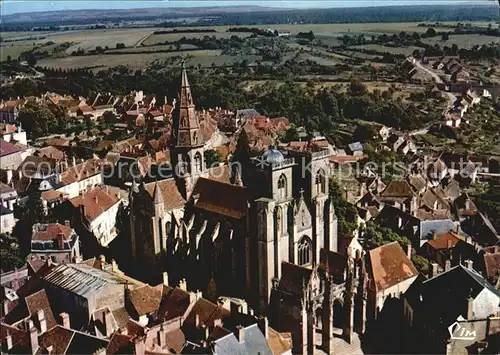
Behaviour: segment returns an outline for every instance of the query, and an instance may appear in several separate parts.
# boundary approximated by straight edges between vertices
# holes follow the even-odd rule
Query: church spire
[[[154,203],[156,204],[160,204],[164,203],[164,200],[163,195],[160,188],[159,187],[157,181],[155,184],[153,195],[154,199]]]
[[[187,74],[184,62],[183,61],[181,72],[181,84],[178,103],[176,105],[173,117],[173,125],[171,145],[174,147],[195,147],[202,146],[204,142],[200,129],[199,119],[196,113],[195,107]]]

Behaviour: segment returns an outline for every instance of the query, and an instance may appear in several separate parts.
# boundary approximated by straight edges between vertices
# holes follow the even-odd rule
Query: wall
[[[377,292],[376,297],[376,306],[381,311],[386,300],[390,297],[400,298],[403,293],[406,292],[413,282],[418,276],[414,276],[384,290]]]
[[[485,288],[479,294],[475,299],[473,305],[473,309],[474,319],[482,319],[486,318],[492,314],[497,314],[497,316],[500,311],[498,306],[500,303],[500,297],[496,295],[491,291]]]
[[[116,236],[116,231],[114,230],[116,222],[116,215],[121,201],[119,201],[106,211],[101,214],[95,219],[90,224],[91,231],[96,237],[99,242],[102,246],[107,246]]]
[[[2,233],[11,233],[16,223],[13,212],[8,214],[5,214],[0,216],[0,229]]]

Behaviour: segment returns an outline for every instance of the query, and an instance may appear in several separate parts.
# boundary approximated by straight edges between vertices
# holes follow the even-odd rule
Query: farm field
[[[111,49],[106,53],[114,53],[119,54],[123,53],[144,52],[150,52],[165,51],[170,50],[170,46],[168,45],[156,45],[152,46],[141,46],[119,49]],[[198,47],[188,44],[182,44],[180,48],[180,50],[188,51],[191,50],[196,50]],[[171,49],[173,50],[176,48],[174,47]]]
[[[214,36],[217,38],[229,38],[232,36],[245,37],[249,37],[252,33],[244,32],[223,32],[219,31],[217,32],[210,32],[188,33],[178,33],[158,34],[154,34],[149,37],[144,41],[142,43],[143,46],[148,46],[167,42],[172,42],[177,41],[183,37],[190,38],[194,38],[201,39],[207,36],[211,37]]]
[[[422,42],[432,45],[436,44],[436,43],[443,47],[445,45],[450,47],[454,44],[460,47],[471,47],[475,45],[484,45],[488,44],[495,43],[500,45],[500,38],[498,37],[481,35],[477,34],[463,35],[457,35],[451,34],[448,40],[444,41],[440,36],[436,37],[422,39]]]
[[[406,56],[410,55],[412,54],[414,50],[423,50],[423,48],[418,47],[414,46],[404,47],[392,47],[374,44],[368,44],[366,45],[361,45],[349,47],[351,49],[356,50],[360,49],[376,51],[378,52],[385,53],[385,52],[393,54],[402,54]]]
[[[38,65],[43,67],[67,69],[84,68],[92,68],[100,70],[121,65],[125,65],[133,69],[144,69],[149,65],[156,61],[163,61],[171,58],[184,56],[187,65],[204,66],[208,67],[213,63],[216,65],[230,65],[236,61],[240,61],[246,58],[250,63],[258,58],[258,56],[247,56],[243,57],[239,56],[221,55],[221,51],[217,50],[196,50],[194,51],[156,53],[120,54],[80,56],[75,56],[60,58],[47,58],[39,60]]]

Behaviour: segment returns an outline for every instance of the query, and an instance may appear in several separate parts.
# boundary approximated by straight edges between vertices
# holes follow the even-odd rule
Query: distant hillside
[[[100,23],[116,23],[122,21],[169,20],[174,26],[254,25],[289,23],[358,23],[381,22],[468,21],[489,20],[493,21],[498,20],[498,6],[495,2],[490,5],[473,5],[469,4],[452,6],[447,5],[425,6],[404,6],[320,9],[305,9],[299,10],[252,6],[214,7],[192,8],[154,8],[115,10],[82,10],[60,11],[15,14],[4,16],[2,26],[4,30],[25,29],[30,26],[59,26],[84,25]],[[182,21],[188,17],[194,19],[187,24]]]

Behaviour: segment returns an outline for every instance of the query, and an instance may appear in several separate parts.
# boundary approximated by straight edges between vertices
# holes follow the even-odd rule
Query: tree
[[[28,101],[24,107],[20,110],[19,114],[18,119],[21,123],[23,127],[31,138],[37,138],[46,134],[55,127],[57,126],[57,121],[54,115],[51,110],[44,105],[37,103],[33,101]]]
[[[338,183],[338,182],[332,179],[330,183],[329,190],[329,196],[333,204],[338,221],[338,229],[340,233],[347,234],[352,234],[357,227],[356,223],[354,221],[357,211],[353,205],[346,201],[344,192]]]
[[[442,40],[444,41],[449,40],[449,34],[445,32],[441,34]]]
[[[349,92],[354,96],[362,96],[366,94],[367,92],[367,88],[365,84],[361,82],[356,80],[357,81],[353,81],[350,83]]]
[[[28,52],[25,57],[25,58],[27,62],[30,67],[34,67],[36,65],[37,61],[36,57],[35,56],[32,52]]]
[[[0,267],[2,271],[9,271],[23,266],[25,262],[25,258],[21,256],[21,252],[19,244],[16,238],[12,235],[2,233],[0,236]]]
[[[428,28],[428,30],[426,32],[426,37],[433,37],[437,35],[437,33],[435,29],[431,27],[432,28]]]
[[[206,150],[204,153],[205,164],[207,168],[214,166],[215,163],[219,163],[222,162],[221,156],[220,155],[216,150],[210,149],[211,150]]]
[[[402,247],[406,247],[410,240],[406,237],[394,232],[390,229],[381,227],[371,222],[368,222],[363,235],[365,239],[365,246],[371,249],[375,248],[382,245],[397,241]]]
[[[358,125],[353,134],[353,140],[365,143],[364,142],[372,141],[376,138],[377,134],[377,133],[372,125],[363,124],[359,124],[361,125]]]
[[[111,111],[105,111],[102,116],[102,118],[106,124],[111,124],[116,122],[116,115]]]

